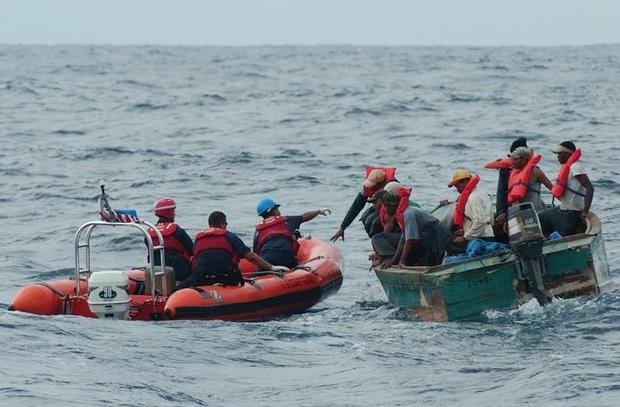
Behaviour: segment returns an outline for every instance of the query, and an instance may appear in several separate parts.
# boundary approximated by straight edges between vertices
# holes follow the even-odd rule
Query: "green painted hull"
[[[525,283],[518,278],[518,260],[511,250],[501,253],[474,258],[459,262],[432,267],[412,267],[404,269],[393,268],[384,270],[375,268],[375,272],[383,287],[391,304],[408,309],[419,319],[430,321],[448,321],[477,318],[484,310],[513,308],[532,299],[532,294],[525,288]],[[590,216],[587,233],[545,242],[543,249],[546,266],[546,271],[543,278],[547,294],[554,297],[569,298],[577,296],[599,293],[611,285],[600,223],[595,215]]]

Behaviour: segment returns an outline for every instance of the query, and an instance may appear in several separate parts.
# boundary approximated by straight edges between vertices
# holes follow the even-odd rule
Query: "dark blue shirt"
[[[196,257],[194,273],[201,275],[221,275],[229,273],[236,269],[236,265],[233,264],[230,254],[224,250],[215,249],[202,252]],[[231,232],[227,231],[224,237],[231,246],[238,259],[243,259],[250,250],[238,236]]]
[[[264,259],[273,265],[278,265],[285,266],[290,268],[295,266],[297,262],[296,254],[293,249],[292,243],[288,238],[281,236],[275,236],[268,239],[264,242],[259,254]],[[303,222],[303,216],[288,216],[285,224],[288,230],[294,234]],[[254,239],[254,251],[257,251],[257,240],[258,232],[255,232]]]

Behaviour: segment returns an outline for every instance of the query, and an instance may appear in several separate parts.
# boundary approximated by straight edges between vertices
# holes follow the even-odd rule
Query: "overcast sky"
[[[4,0],[0,9],[0,43],[9,44],[27,43],[46,44],[165,44],[188,45],[340,44],[378,45],[572,45],[610,43],[620,43],[620,0],[322,0]]]

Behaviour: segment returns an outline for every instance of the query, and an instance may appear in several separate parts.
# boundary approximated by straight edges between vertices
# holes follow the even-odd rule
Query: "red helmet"
[[[169,218],[170,219],[174,219],[175,215],[176,202],[172,198],[168,197],[164,197],[155,202],[154,207],[154,213],[156,216]]]

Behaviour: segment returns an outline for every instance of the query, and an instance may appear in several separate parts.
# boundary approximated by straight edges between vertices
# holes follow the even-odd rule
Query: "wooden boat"
[[[417,318],[427,321],[448,321],[478,318],[484,310],[516,307],[536,297],[543,304],[553,297],[566,298],[599,293],[611,286],[601,224],[597,216],[591,212],[586,222],[585,232],[554,240],[542,241],[542,254],[540,258],[539,283],[523,268],[528,260],[510,250],[432,267],[416,267],[381,269],[375,267],[374,272],[381,283],[391,304],[408,309]],[[452,212],[452,205],[442,205],[432,213],[441,221],[448,223]]]
[[[95,271],[91,269],[90,254],[91,250],[90,239],[96,227],[132,228],[141,232],[147,244],[148,259],[154,259],[156,254],[160,256],[161,264],[165,264],[164,246],[153,246],[153,242],[147,231],[150,226],[158,233],[159,242],[163,242],[163,238],[152,224],[142,221],[138,223],[115,223],[100,221],[92,221],[81,226],[75,235],[75,278],[32,284],[21,289],[10,302],[9,310],[44,315],[75,315],[96,318],[127,319],[136,320],[193,319],[254,320],[300,312],[314,305],[339,289],[342,283],[343,260],[340,252],[333,244],[316,240],[301,239],[298,255],[301,264],[296,268],[284,273],[267,272],[257,277],[249,277],[254,272],[247,262],[244,266],[247,276],[244,286],[227,286],[211,285],[179,290],[175,292],[174,270],[169,267],[162,268],[149,263],[144,267],[127,270],[115,270]]]

